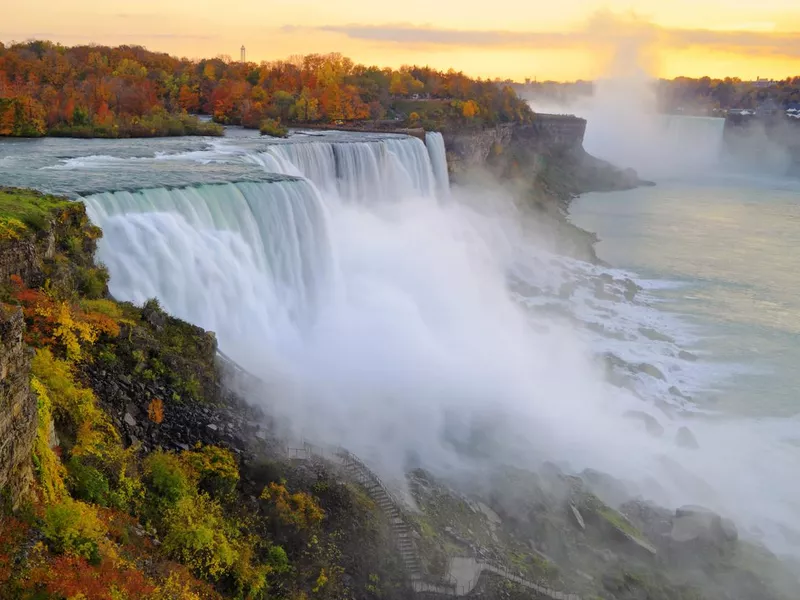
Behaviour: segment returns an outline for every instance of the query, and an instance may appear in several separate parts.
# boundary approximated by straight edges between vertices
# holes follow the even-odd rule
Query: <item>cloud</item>
[[[0,39],[15,40],[49,40],[74,43],[91,42],[101,39],[112,39],[117,41],[105,43],[118,43],[125,41],[132,43],[143,43],[149,39],[168,40],[211,40],[218,39],[217,35],[194,34],[159,33],[123,33],[85,34],[79,34],[51,32],[37,32],[21,34],[17,32],[8,32],[0,31]]]
[[[442,49],[472,47],[503,49],[582,49],[619,47],[621,43],[634,43],[638,46],[647,45],[676,49],[691,47],[723,52],[744,53],[765,56],[800,58],[800,33],[794,32],[758,30],[754,31],[709,29],[678,29],[661,27],[634,14],[621,15],[601,10],[592,15],[583,26],[574,30],[551,32],[539,31],[485,30],[459,30],[404,23],[379,25],[369,24],[325,25],[316,27],[286,26],[282,28],[284,32],[320,31],[341,34],[351,39],[401,45],[406,47]]]

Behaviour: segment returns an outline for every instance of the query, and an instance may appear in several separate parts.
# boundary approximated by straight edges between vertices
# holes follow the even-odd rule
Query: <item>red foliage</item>
[[[41,290],[28,288],[22,280],[20,276],[15,274],[9,277],[13,288],[12,295],[22,308],[26,321],[26,327],[24,338],[26,343],[35,347],[55,347],[59,344],[56,335],[56,331],[60,324],[58,320],[62,303],[57,301]],[[113,319],[102,313],[86,312],[76,307],[68,307],[72,320],[86,324],[99,333],[107,334],[111,337],[116,337],[120,330],[119,326]]]
[[[30,526],[22,521],[12,517],[0,517],[0,590],[11,580],[14,573],[14,559],[15,555],[23,545],[30,532]]]
[[[118,566],[108,559],[104,559],[95,567],[82,558],[62,556],[56,558],[45,566],[32,570],[30,580],[31,585],[44,587],[48,593],[58,597],[70,598],[80,594],[87,600],[114,600],[113,591],[120,592],[129,598],[143,598],[154,591],[155,587],[147,577],[139,570],[122,565]]]

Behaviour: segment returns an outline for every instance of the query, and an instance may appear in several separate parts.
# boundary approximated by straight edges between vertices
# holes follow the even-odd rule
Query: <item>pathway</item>
[[[424,575],[422,563],[412,539],[413,531],[399,509],[400,504],[373,471],[359,458],[342,447],[329,452],[305,442],[301,448],[289,448],[291,457],[307,459],[315,457],[333,462],[341,467],[349,478],[360,484],[371,498],[388,518],[398,550],[411,580],[411,586],[417,595],[428,598],[472,596],[477,599],[484,597],[481,593],[472,594],[484,574],[494,574],[525,587],[540,596],[554,600],[581,600],[580,596],[554,590],[526,579],[503,566],[469,557],[455,557],[450,560],[446,581],[432,581]]]

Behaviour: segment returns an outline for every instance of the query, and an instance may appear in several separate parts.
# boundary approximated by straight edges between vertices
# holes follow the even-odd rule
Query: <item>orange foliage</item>
[[[96,567],[80,557],[60,556],[49,562],[31,570],[30,584],[44,587],[48,593],[57,597],[72,598],[82,598],[86,600],[118,600],[120,597],[134,599],[144,598],[156,589],[150,580],[139,570],[122,564],[116,564],[111,560],[104,557]]]
[[[465,118],[479,117],[488,123],[529,119],[532,114],[527,104],[506,84],[471,79],[458,71],[439,72],[427,67],[382,68],[357,64],[340,54],[314,54],[260,65],[216,59],[196,61],[180,59],[134,46],[108,47],[101,46],[65,48],[46,41],[12,44],[0,54],[0,135],[15,134],[22,119],[35,131],[67,124],[80,127],[109,126],[160,112],[203,112],[223,123],[254,125],[269,117],[286,122],[357,120],[376,118],[390,110],[395,102],[402,99],[474,101],[479,110],[466,109]],[[3,99],[14,102],[14,111],[2,110]]]
[[[149,403],[148,408],[148,418],[153,422],[157,424],[161,424],[164,418],[164,414],[163,401],[157,398],[155,398]]]
[[[25,342],[35,347],[50,347],[59,350],[68,357],[80,357],[80,343],[93,343],[101,333],[113,338],[119,335],[120,327],[113,319],[102,313],[84,311],[77,307],[70,306],[66,302],[56,300],[42,290],[28,288],[18,275],[12,275],[10,279],[13,288],[12,295],[22,308],[26,321]]]

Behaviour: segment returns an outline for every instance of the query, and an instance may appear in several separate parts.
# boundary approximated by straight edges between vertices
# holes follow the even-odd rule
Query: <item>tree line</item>
[[[175,119],[180,115],[210,115],[215,123],[257,128],[268,118],[285,124],[350,121],[377,121],[389,118],[407,123],[438,120],[440,125],[456,121],[481,126],[533,118],[527,103],[520,99],[511,87],[469,77],[453,70],[442,72],[426,67],[384,68],[357,64],[338,53],[294,56],[286,60],[257,63],[234,62],[224,58],[192,60],[149,51],[139,46],[112,47],[91,45],[67,47],[43,40],[0,46],[0,135],[51,135],[81,133],[112,136],[123,135],[170,134],[155,130],[175,129],[175,133],[210,133],[190,119]],[[416,103],[412,112],[403,101]]]

